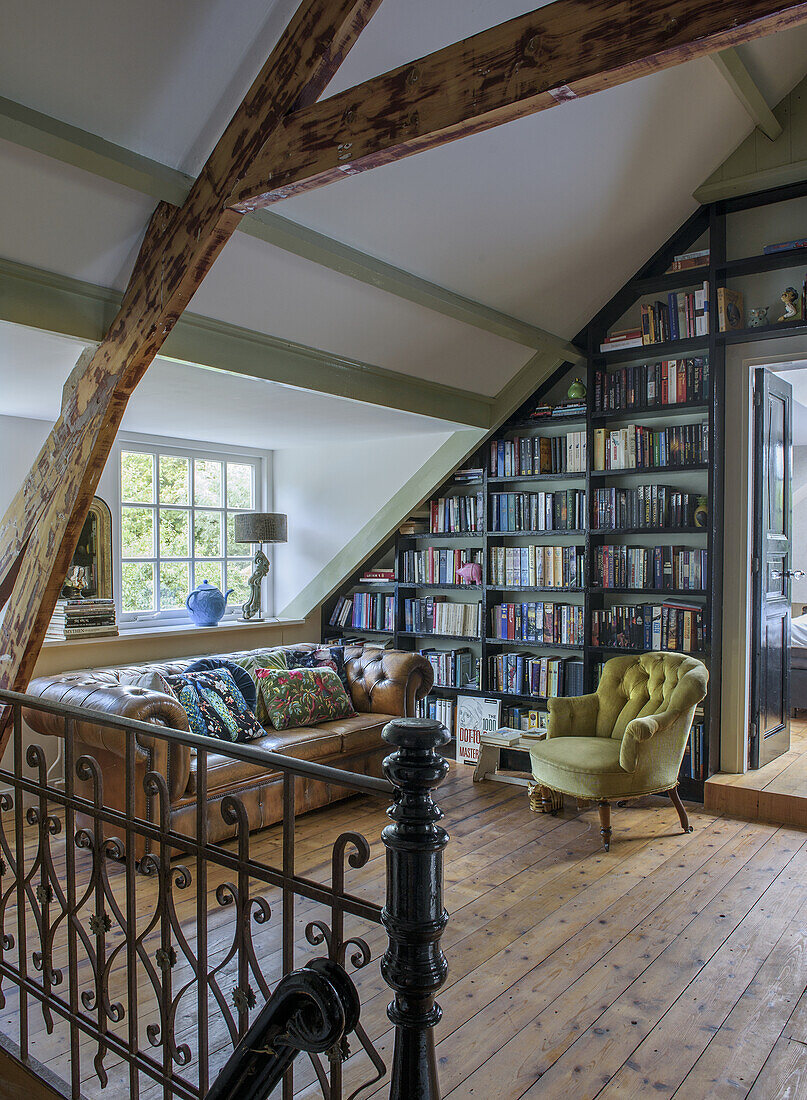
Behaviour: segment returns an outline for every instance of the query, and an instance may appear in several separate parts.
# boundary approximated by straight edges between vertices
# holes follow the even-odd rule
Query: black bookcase
[[[485,529],[473,534],[395,535],[322,606],[323,638],[356,637],[409,650],[471,646],[480,659],[481,683],[478,689],[435,687],[432,694],[447,697],[470,693],[501,698],[504,704],[546,709],[547,699],[491,691],[488,679],[489,656],[513,647],[536,656],[571,656],[570,647],[504,642],[491,636],[491,607],[500,602],[544,601],[581,603],[584,609],[585,639],[576,652],[583,658],[585,691],[595,690],[598,662],[631,650],[592,646],[592,613],[616,603],[655,602],[677,597],[703,606],[706,640],[703,649],[694,653],[710,667],[709,693],[701,716],[706,728],[703,768],[706,777],[719,770],[722,625],[723,508],[726,346],[807,333],[806,321],[719,332],[717,290],[736,279],[777,271],[807,271],[807,251],[727,258],[727,220],[738,212],[807,196],[807,182],[701,206],[573,340],[586,356],[586,368],[565,364],[463,464],[485,470],[477,483],[458,483],[451,478],[434,494],[434,498],[481,491],[485,504]],[[706,550],[707,583],[702,591],[604,589],[594,574],[594,548],[605,542],[635,544],[638,537],[647,545],[685,545]],[[595,373],[627,365],[703,357],[709,364],[709,394],[697,401],[608,412],[595,408]],[[708,423],[709,461],[675,467],[606,471],[594,470],[594,434],[597,429],[644,423],[651,427],[692,423]],[[591,523],[594,491],[606,485],[632,486],[656,482],[707,497],[708,522],[705,528],[593,530]],[[645,300],[665,299],[668,293],[704,284],[708,284],[709,332],[703,336],[601,353],[601,340]],[[571,543],[585,548],[585,583],[577,589],[539,589],[493,586],[490,576],[490,551],[495,545]],[[582,530],[515,534],[491,530],[491,496],[495,492],[548,490],[567,485],[585,489],[589,521]],[[556,433],[585,430],[587,458],[583,474],[493,478],[488,469],[490,439]],[[400,555],[406,550],[431,545],[481,549],[483,565],[481,586],[413,585],[396,581],[388,586],[360,585],[361,574],[377,562],[394,560],[398,579]],[[404,599],[438,593],[482,603],[480,635],[471,639],[437,634],[416,635],[404,629]],[[393,593],[396,629],[387,633],[329,626],[329,621],[339,596],[362,590]],[[557,400],[573,378],[584,376],[587,392],[585,415],[531,420],[530,411],[550,394]],[[673,256],[708,245],[709,261],[701,267],[669,273]],[[680,782],[683,796],[703,800],[703,781],[688,778]],[[804,235],[804,225],[794,224],[792,237]]]

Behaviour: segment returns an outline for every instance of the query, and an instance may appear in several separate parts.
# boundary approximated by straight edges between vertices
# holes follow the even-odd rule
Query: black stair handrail
[[[317,958],[282,978],[247,1033],[238,1045],[206,1095],[206,1100],[266,1100],[300,1052],[323,1053],[336,1049],[340,1054],[343,1039],[358,1025],[360,1006],[358,994],[352,981],[340,964],[326,958]]]

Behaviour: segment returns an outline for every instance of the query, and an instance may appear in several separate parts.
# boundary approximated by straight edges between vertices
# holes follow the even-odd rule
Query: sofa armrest
[[[417,701],[427,695],[433,686],[434,674],[429,661],[419,654],[394,650],[384,650],[365,648],[362,652],[347,659],[345,665],[353,704],[356,710],[363,713],[378,713],[406,717],[415,717]]]
[[[94,680],[92,674],[80,673],[35,679],[28,688],[26,693],[52,703],[62,703],[110,715],[154,724],[184,732],[189,730],[186,713],[176,698],[160,692],[105,680]],[[182,795],[187,787],[190,771],[190,750],[187,746],[139,733],[136,737],[135,757],[138,764],[154,769],[167,779],[172,800]],[[76,721],[74,727],[75,738],[89,748],[95,749],[121,759],[125,758],[127,732],[104,726],[102,720],[88,716],[87,720]],[[64,736],[64,720],[57,715],[27,707],[23,711],[25,721],[37,733],[55,736]]]
[[[599,696],[595,693],[574,697],[549,698],[548,702],[549,714],[547,738],[571,736],[580,736],[591,737],[596,736],[596,727],[599,708]]]

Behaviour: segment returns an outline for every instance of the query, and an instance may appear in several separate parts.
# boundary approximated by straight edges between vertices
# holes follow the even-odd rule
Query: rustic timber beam
[[[83,372],[73,378],[62,413],[29,474],[0,524],[0,594],[7,598],[0,633],[0,687],[26,687],[87,512],[130,395],[240,219],[239,213],[226,211],[227,197],[283,118],[293,108],[312,104],[322,93],[381,0],[304,0],[228,125],[180,209],[162,202],[153,215],[118,313],[107,334]]]
[[[654,0],[558,0],[552,3],[389,72],[290,115],[234,190],[230,206],[247,213],[348,176],[604,89],[807,21],[807,3],[799,0]]]
[[[761,91],[736,50],[731,48],[711,54],[711,60],[723,77],[740,103],[762,133],[772,141],[777,139],[782,134],[782,127],[766,101]]]
[[[582,354],[565,340],[529,323],[386,262],[271,211],[259,211],[242,219],[237,230],[327,269],[457,321],[535,350],[552,345],[573,361],[582,361]],[[153,198],[181,206],[194,182],[193,177],[79,128],[0,96],[0,138]]]

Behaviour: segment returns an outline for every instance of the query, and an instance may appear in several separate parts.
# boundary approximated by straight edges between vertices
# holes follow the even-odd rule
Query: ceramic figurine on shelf
[[[476,562],[472,562],[464,565],[457,569],[457,576],[461,578],[463,582],[475,585],[480,585],[482,581],[482,568],[480,564]]]
[[[570,401],[581,401],[585,400],[587,392],[586,386],[585,386],[580,378],[576,378],[569,387],[567,392],[567,396]]]
[[[799,293],[794,287],[790,286],[785,289],[781,296],[781,300],[785,306],[784,314],[778,318],[779,322],[795,320],[800,317],[798,306],[799,304]]]
[[[769,307],[749,308],[747,321],[748,327],[761,327],[768,324],[767,314]]]

